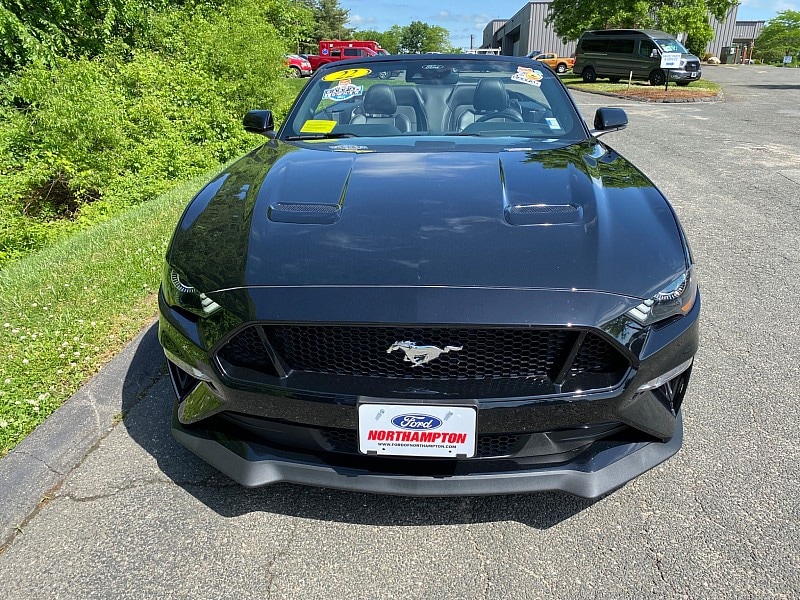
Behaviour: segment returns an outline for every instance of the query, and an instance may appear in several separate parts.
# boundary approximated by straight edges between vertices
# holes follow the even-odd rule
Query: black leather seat
[[[452,113],[451,130],[460,131],[479,120],[492,120],[518,122],[523,120],[521,113],[511,104],[508,94],[502,81],[496,78],[487,78],[481,80],[476,87],[471,105],[454,106]]]
[[[393,125],[402,133],[412,131],[411,120],[405,115],[398,112],[397,101],[392,86],[384,84],[374,84],[366,91],[362,107],[358,113],[354,115],[350,122],[352,124],[388,124]]]

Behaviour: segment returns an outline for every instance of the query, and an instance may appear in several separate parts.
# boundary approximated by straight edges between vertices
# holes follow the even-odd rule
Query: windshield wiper
[[[287,141],[307,140],[316,139],[331,139],[348,138],[359,137],[352,133],[306,133],[298,135],[288,136],[284,139]]]

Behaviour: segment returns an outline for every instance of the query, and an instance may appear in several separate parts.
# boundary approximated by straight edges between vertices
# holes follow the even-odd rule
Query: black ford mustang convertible
[[[682,442],[681,408],[698,345],[699,296],[690,249],[675,213],[661,192],[636,168],[595,136],[627,125],[622,109],[599,108],[590,131],[560,80],[545,65],[522,58],[477,56],[419,55],[340,62],[321,68],[306,86],[278,131],[268,109],[247,113],[244,127],[268,139],[206,186],[185,209],[168,250],[159,299],[160,333],[176,395],[172,430],[181,443],[244,486],[284,481],[351,490],[409,495],[466,495],[561,490],[588,498],[607,493],[675,454]]]

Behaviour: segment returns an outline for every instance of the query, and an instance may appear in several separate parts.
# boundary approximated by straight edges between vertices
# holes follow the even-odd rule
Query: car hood
[[[498,151],[371,150],[369,146],[346,144],[321,147],[273,143],[258,149],[236,163],[203,190],[187,208],[174,237],[167,259],[192,285],[207,292],[257,286],[452,286],[595,291],[633,297],[650,297],[686,268],[687,252],[674,213],[659,191],[632,165],[603,144],[593,141],[554,150],[511,149]]]

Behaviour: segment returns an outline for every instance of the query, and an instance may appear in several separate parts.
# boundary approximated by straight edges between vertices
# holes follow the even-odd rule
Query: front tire
[[[690,81],[677,81],[676,83],[678,86],[685,87],[689,85],[690,83]]]
[[[556,68],[556,72],[559,74],[564,74],[567,70],[567,65],[563,63],[559,63]]]
[[[389,71],[380,71],[378,74],[378,78],[382,80],[386,80],[390,78],[391,74]]]
[[[666,84],[666,73],[662,70],[659,69],[652,71],[649,77],[649,81],[652,86],[660,86]]]
[[[290,66],[288,70],[288,76],[291,78],[299,78],[302,76],[301,72],[299,68],[294,66]]]
[[[609,81],[614,84],[619,83],[619,82],[621,78],[619,77],[609,77]]]
[[[597,80],[597,75],[595,71],[592,67],[586,67],[582,72],[582,76],[583,82],[588,83],[593,83]]]

